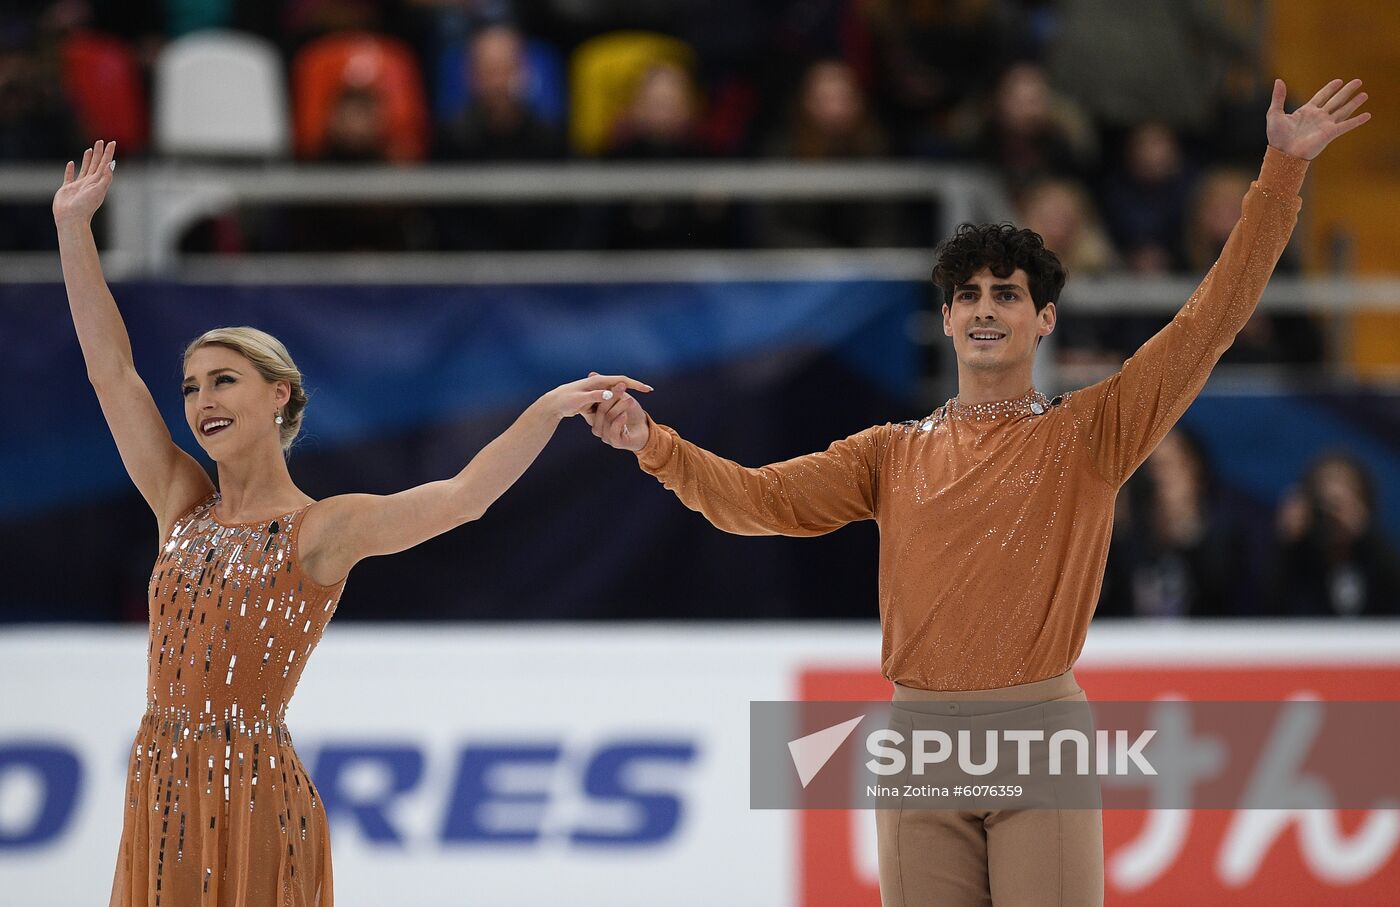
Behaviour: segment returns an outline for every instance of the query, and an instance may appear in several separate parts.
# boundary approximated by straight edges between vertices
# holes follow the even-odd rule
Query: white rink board
[[[796,905],[795,813],[749,810],[748,743],[749,701],[794,699],[798,673],[811,668],[878,669],[880,634],[876,625],[651,625],[587,626],[332,625],[307,671],[287,718],[299,753],[313,774],[325,747],[362,751],[386,747],[422,770],[399,795],[386,793],[391,778],[371,758],[338,781],[343,794],[376,804],[398,841],[371,841],[358,817],[336,812],[332,824],[337,905],[352,907],[400,903],[470,905]],[[145,631],[42,628],[0,631],[0,755],[33,742],[73,753],[81,769],[71,812],[57,831],[32,846],[7,845],[33,822],[47,794],[34,771],[0,763],[0,903],[97,904],[107,899],[116,852],[128,747],[144,707]],[[1143,624],[1094,626],[1080,664],[1133,665],[1271,662],[1321,664],[1400,660],[1400,624]],[[557,744],[561,753],[541,771],[487,774],[492,792],[465,797],[485,826],[503,815],[538,834],[530,841],[466,841],[444,831],[449,810],[464,802],[459,771],[462,754],[484,746],[531,747]],[[656,762],[642,759],[606,777],[635,795],[656,795],[674,805],[674,822],[647,829],[648,810],[633,799],[609,802],[584,792],[584,774],[617,747],[671,745],[694,756]],[[575,842],[573,832],[600,829],[624,839],[608,845]],[[874,881],[872,827],[860,869]],[[501,807],[514,790],[545,805]]]

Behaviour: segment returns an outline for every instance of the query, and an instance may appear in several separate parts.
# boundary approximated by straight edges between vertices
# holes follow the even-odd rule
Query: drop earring
[[[275,415],[275,423],[279,425],[283,424],[283,417],[279,411]]]

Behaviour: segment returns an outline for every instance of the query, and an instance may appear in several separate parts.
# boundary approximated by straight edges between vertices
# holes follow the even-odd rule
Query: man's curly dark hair
[[[941,243],[936,250],[937,261],[931,279],[943,292],[945,302],[951,304],[955,287],[968,282],[973,274],[985,267],[999,278],[1009,277],[1018,267],[1026,272],[1031,296],[1037,313],[1048,303],[1057,302],[1066,279],[1066,270],[1054,253],[1045,248],[1042,237],[1029,229],[1018,228],[1009,223],[976,225],[963,222],[953,236]]]

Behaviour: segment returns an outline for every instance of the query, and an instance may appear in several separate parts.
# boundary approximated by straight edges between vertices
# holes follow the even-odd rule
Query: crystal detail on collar
[[[986,420],[1025,415],[1042,414],[1050,408],[1050,399],[1035,389],[1022,396],[1008,400],[974,404],[963,404],[956,396],[943,405],[941,415],[948,418],[967,420]],[[1040,410],[1037,414],[1036,404]]]

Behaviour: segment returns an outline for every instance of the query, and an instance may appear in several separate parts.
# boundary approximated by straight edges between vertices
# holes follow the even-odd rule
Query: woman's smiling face
[[[212,344],[198,348],[186,361],[181,389],[187,423],[199,443],[214,460],[227,460],[241,451],[260,444],[272,444],[280,451],[280,432],[274,416],[288,400],[289,390],[286,382],[270,382],[264,379],[247,358],[228,347]]]

